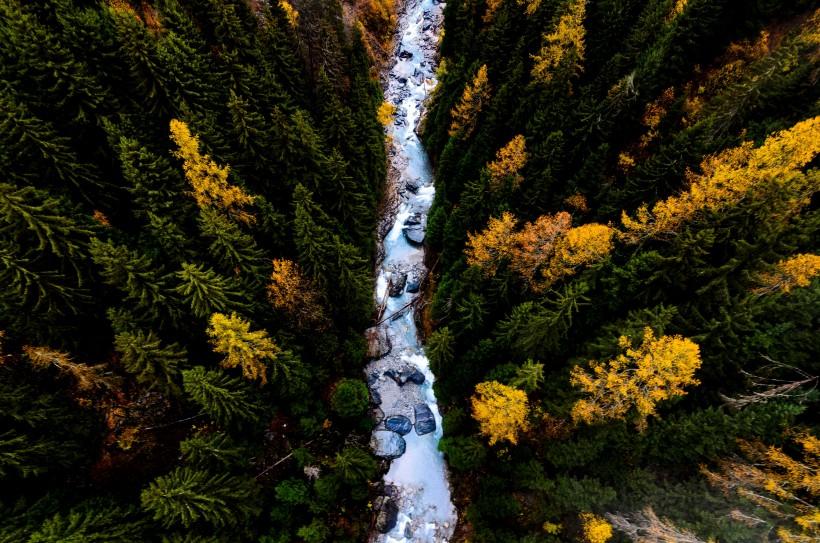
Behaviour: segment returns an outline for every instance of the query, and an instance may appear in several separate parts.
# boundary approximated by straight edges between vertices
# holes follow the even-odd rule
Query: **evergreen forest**
[[[820,539],[820,8],[811,0],[288,0],[0,0],[0,543],[335,543],[383,541],[374,529],[390,463],[372,453],[371,431],[382,421],[363,368],[375,357],[365,331],[383,316],[373,290],[395,180],[389,168],[395,107],[384,100],[385,67],[395,59],[397,21],[408,3],[445,4],[437,77],[418,129],[433,166],[436,192],[423,233],[427,267],[415,313],[442,416],[440,442],[458,519],[452,543],[817,543]]]

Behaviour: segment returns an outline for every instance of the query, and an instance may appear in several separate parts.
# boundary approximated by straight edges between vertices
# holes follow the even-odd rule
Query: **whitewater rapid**
[[[384,477],[386,497],[378,502],[382,508],[389,501],[395,523],[386,534],[375,531],[371,540],[378,543],[421,542],[446,542],[452,537],[457,519],[451,496],[446,463],[437,445],[442,435],[441,418],[432,386],[435,379],[417,334],[414,302],[423,284],[426,270],[422,243],[428,214],[435,193],[431,165],[417,134],[425,100],[436,85],[437,44],[443,16],[444,4],[436,0],[406,0],[398,25],[398,43],[395,53],[395,61],[386,78],[385,99],[397,107],[394,121],[387,129],[390,145],[390,190],[394,192],[391,206],[387,206],[392,218],[392,225],[382,238],[383,259],[378,272],[375,298],[385,320],[371,330],[371,335],[378,336],[381,348],[366,368],[367,379],[376,404],[375,416],[378,423],[373,435],[396,440],[385,424],[388,419],[414,423],[413,430],[404,429],[405,453],[391,461],[389,470]],[[430,432],[432,418],[436,428]],[[410,379],[401,383],[412,372]]]

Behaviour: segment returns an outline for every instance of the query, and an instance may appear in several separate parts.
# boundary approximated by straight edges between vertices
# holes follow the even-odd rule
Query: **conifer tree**
[[[199,366],[189,370],[183,370],[183,376],[184,390],[191,398],[206,414],[219,423],[226,426],[241,422],[259,420],[261,408],[248,385],[240,379],[231,377],[222,371],[206,369]]]
[[[244,376],[251,381],[259,379],[262,385],[267,383],[268,364],[276,365],[282,351],[268,335],[265,330],[251,331],[249,322],[241,318],[235,313],[228,315],[213,312],[209,320],[209,326],[207,330],[214,352],[226,355],[220,364],[226,368],[233,368],[240,367]]]
[[[459,136],[465,138],[469,137],[475,129],[478,120],[478,116],[490,99],[491,88],[488,77],[486,65],[482,65],[471,82],[465,88],[459,101],[451,113],[452,121],[449,130],[450,136]]]
[[[142,506],[157,521],[167,528],[178,526],[188,528],[198,523],[203,522],[218,528],[234,526],[254,517],[259,511],[258,497],[258,488],[253,480],[229,474],[214,474],[204,470],[198,470],[188,467],[180,467],[166,475],[157,478],[141,493]]]
[[[220,431],[210,433],[201,432],[181,442],[180,449],[186,461],[199,468],[232,468],[246,463],[246,452],[244,448],[234,442],[228,434]]]
[[[27,541],[41,543],[71,543],[75,542],[102,543],[127,543],[145,538],[146,521],[141,519],[135,507],[121,506],[101,500],[92,500],[73,508],[64,514],[59,512],[48,518],[32,533]]]
[[[495,381],[476,384],[475,393],[471,398],[472,414],[473,418],[480,423],[480,432],[487,438],[490,446],[502,440],[515,444],[518,442],[519,435],[528,428],[527,417],[529,410],[527,395],[522,391]]]
[[[205,318],[216,312],[230,309],[237,306],[240,293],[236,285],[229,279],[216,273],[213,269],[207,268],[203,264],[183,263],[182,269],[176,272],[179,282],[175,289],[197,318]]]
[[[585,30],[583,24],[586,12],[586,0],[569,0],[565,7],[566,11],[559,19],[553,31],[542,35],[543,44],[538,54],[533,55],[534,65],[532,69],[532,76],[537,81],[546,83],[552,80],[556,72],[560,69],[568,70],[571,75],[581,70],[581,63],[584,59],[585,51]]]
[[[180,370],[179,366],[187,361],[187,354],[184,348],[176,343],[164,345],[158,336],[152,331],[146,333],[142,331],[122,332],[116,335],[114,343],[116,350],[121,354],[121,360],[127,371],[135,376],[138,382],[150,389],[156,389],[168,394],[177,394],[179,390],[176,380]]]
[[[263,253],[251,236],[241,230],[238,225],[212,208],[202,208],[199,214],[199,227],[203,236],[212,240],[209,246],[209,252],[219,263],[223,271],[236,274],[241,274],[251,279],[258,275],[263,261]]]

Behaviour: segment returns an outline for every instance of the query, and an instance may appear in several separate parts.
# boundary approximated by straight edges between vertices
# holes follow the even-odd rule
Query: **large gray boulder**
[[[375,527],[378,532],[384,534],[390,532],[396,525],[398,517],[398,506],[392,498],[385,496],[378,496],[374,501],[374,507],[377,511]]]
[[[405,285],[407,281],[407,273],[397,273],[399,272],[393,274],[390,281],[389,286],[389,297],[398,297],[402,295],[404,291]]]
[[[376,456],[391,460],[399,457],[403,455],[406,449],[406,442],[402,436],[395,432],[387,430],[377,430],[373,432],[371,439],[371,446]]]
[[[419,224],[417,225],[405,226],[402,230],[403,233],[408,242],[413,245],[419,246],[423,244],[425,237],[425,231],[423,225]]]
[[[387,418],[384,422],[385,427],[389,430],[397,433],[403,436],[409,433],[412,429],[413,425],[409,418],[402,415],[394,415]]]
[[[365,332],[365,337],[368,344],[368,351],[367,356],[371,359],[378,359],[388,354],[392,348],[392,344],[385,328],[381,327],[370,327]]]
[[[436,428],[436,424],[434,416],[429,406],[423,403],[419,403],[414,406],[415,418],[415,430],[418,435],[424,435],[433,432]]]

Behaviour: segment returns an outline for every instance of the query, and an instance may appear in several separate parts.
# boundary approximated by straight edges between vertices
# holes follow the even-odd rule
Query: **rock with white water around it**
[[[407,226],[402,229],[402,231],[407,241],[414,245],[419,246],[423,244],[425,237],[425,230],[423,225],[417,225]]]
[[[389,533],[396,525],[398,517],[398,508],[394,500],[385,496],[379,496],[374,501],[374,507],[377,511],[375,526],[376,530],[381,533]]]
[[[401,457],[404,453],[406,449],[406,442],[402,436],[395,432],[387,430],[377,430],[372,433],[371,442],[371,446],[376,456],[390,460]]]
[[[417,369],[412,369],[407,375],[406,373],[405,383],[408,382],[413,383],[417,385],[422,385],[425,381],[425,376],[422,372]]]
[[[389,297],[398,297],[402,295],[404,290],[407,279],[407,273],[397,273],[393,275],[389,284]]]
[[[410,179],[406,181],[405,186],[406,190],[414,194],[416,194],[421,186],[422,182],[420,178],[413,178],[415,179]]]
[[[388,354],[392,348],[391,342],[386,330],[380,327],[371,327],[365,331],[365,337],[368,344],[368,349],[367,356],[371,359],[378,359]]]
[[[424,384],[425,378],[424,374],[417,369],[412,367],[405,367],[399,370],[391,368],[384,372],[384,375],[392,379],[397,385],[402,386],[406,385],[409,382],[418,385]]]
[[[418,435],[424,435],[433,432],[436,428],[436,424],[434,416],[430,408],[425,403],[415,404],[414,410],[415,412],[415,430]]]
[[[411,293],[418,293],[420,289],[421,280],[420,276],[416,275],[409,275],[406,284],[406,292]]]
[[[395,415],[387,418],[384,422],[385,427],[389,430],[397,433],[403,436],[408,434],[412,429],[413,425],[409,418],[402,415]]]

